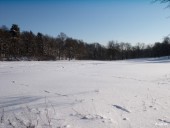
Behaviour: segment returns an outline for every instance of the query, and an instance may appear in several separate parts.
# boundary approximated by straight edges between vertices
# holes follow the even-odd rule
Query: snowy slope
[[[170,62],[166,59],[137,59],[139,60],[115,61],[75,61],[37,62],[33,61],[27,62],[0,62],[0,127],[4,128],[9,127],[24,127],[30,123],[34,124],[37,128],[46,128],[50,127],[67,128],[160,128],[170,128]]]

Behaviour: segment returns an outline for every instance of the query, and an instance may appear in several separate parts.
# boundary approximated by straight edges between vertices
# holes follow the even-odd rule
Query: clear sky
[[[35,34],[38,32],[56,37],[60,32],[63,32],[70,37],[83,40],[88,43],[98,42],[105,45],[111,40],[116,40],[120,42],[128,42],[134,44],[138,42],[149,44],[152,44],[157,41],[161,41],[166,36],[170,34],[170,17],[170,9],[165,9],[166,5],[167,4],[151,3],[152,0],[0,0],[0,26],[5,25],[10,28],[12,24],[18,24],[22,31],[26,30],[28,31],[32,30]]]

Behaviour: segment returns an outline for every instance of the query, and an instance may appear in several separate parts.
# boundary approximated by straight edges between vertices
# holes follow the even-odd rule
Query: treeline
[[[81,40],[75,39],[72,38],[63,33],[61,33],[56,37],[52,37],[48,35],[44,35],[41,33],[34,34],[34,33],[30,31],[26,31],[20,32],[20,29],[18,25],[14,24],[13,24],[9,30],[6,26],[4,26],[0,27],[0,60],[24,60],[22,59],[31,60],[64,60],[68,59],[69,60],[73,59],[82,60],[117,60],[137,58],[152,57],[169,56],[170,54],[170,38],[166,37],[163,41],[162,43],[158,42],[153,45],[146,45],[143,43],[138,43],[134,46],[133,46],[129,43],[120,42],[114,41],[109,41],[108,45],[104,46],[98,43],[95,43],[89,44]]]

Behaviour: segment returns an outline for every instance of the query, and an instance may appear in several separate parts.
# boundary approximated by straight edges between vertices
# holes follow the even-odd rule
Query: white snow
[[[60,61],[38,62],[34,61],[22,62],[0,62],[0,128],[25,127],[30,125],[34,125],[38,128],[116,128],[170,128],[170,62],[167,58],[147,59],[141,59],[121,61]]]

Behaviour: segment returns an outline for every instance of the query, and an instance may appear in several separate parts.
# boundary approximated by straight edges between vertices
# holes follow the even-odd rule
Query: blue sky
[[[139,42],[148,44],[152,44],[157,41],[162,41],[162,39],[170,33],[170,18],[166,18],[170,16],[170,9],[165,9],[166,5],[167,4],[151,3],[152,0],[0,0],[0,26],[5,25],[10,28],[12,24],[18,24],[22,31],[26,30],[28,31],[32,30],[35,34],[38,32],[56,37],[60,32],[63,32],[69,36],[74,38],[83,40],[88,43],[98,42],[102,44],[107,45],[108,41],[113,40],[128,42],[134,44]]]

